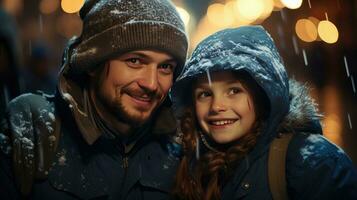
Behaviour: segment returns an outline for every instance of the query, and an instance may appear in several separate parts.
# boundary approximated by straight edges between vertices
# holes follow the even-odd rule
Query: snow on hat
[[[176,59],[179,64],[175,73],[175,77],[180,73],[185,62],[188,45],[188,40],[185,32],[184,25],[177,11],[170,0],[87,0],[80,11],[80,16],[83,22],[83,29],[82,33],[71,52],[70,59],[71,71],[75,73],[81,73],[84,71],[89,71],[109,59],[129,51],[141,49],[149,49],[162,51],[168,53]]]

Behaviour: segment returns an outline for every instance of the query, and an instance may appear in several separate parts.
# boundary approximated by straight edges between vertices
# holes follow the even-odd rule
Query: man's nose
[[[153,65],[149,65],[145,67],[145,69],[141,75],[141,76],[138,82],[139,86],[147,90],[152,91],[156,91],[158,88],[158,71],[157,66]]]

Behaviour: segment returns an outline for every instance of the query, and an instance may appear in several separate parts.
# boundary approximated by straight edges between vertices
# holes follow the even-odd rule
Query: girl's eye
[[[230,95],[235,94],[237,94],[241,92],[242,90],[239,88],[231,88],[229,91],[229,93]]]
[[[206,98],[211,96],[211,93],[206,91],[201,91],[203,92],[199,92],[197,95],[197,99],[201,99]]]

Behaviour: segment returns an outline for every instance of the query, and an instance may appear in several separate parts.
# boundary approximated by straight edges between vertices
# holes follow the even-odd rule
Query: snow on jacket
[[[237,71],[244,70],[252,77],[265,92],[269,102],[270,108],[269,118],[263,123],[262,132],[255,147],[238,166],[233,177],[222,189],[222,199],[272,199],[268,181],[268,157],[270,142],[281,133],[291,132],[294,134],[288,148],[286,165],[287,190],[290,199],[357,199],[357,172],[348,156],[338,147],[321,135],[322,131],[319,121],[320,117],[317,111],[314,101],[309,97],[307,88],[295,81],[289,79],[280,56],[270,35],[260,26],[247,26],[234,29],[226,29],[210,36],[200,43],[193,53],[172,91],[172,95],[176,112],[180,114],[189,102],[187,93],[192,85],[192,80],[201,75],[216,71],[229,70]]]
[[[33,181],[28,179],[34,178],[29,199],[63,200],[86,199],[168,199],[170,189],[173,183],[175,173],[179,160],[179,148],[173,139],[176,132],[176,125],[171,110],[166,106],[161,106],[151,120],[139,129],[131,143],[126,145],[119,137],[111,137],[96,127],[88,112],[88,108],[85,104],[86,93],[84,87],[66,76],[70,67],[65,54],[63,67],[60,74],[57,94],[53,98],[45,95],[25,94],[13,100],[8,107],[7,118],[2,121],[0,131],[0,197],[6,199],[22,199],[20,192],[21,186]],[[52,156],[47,153],[52,150],[44,146],[58,139],[56,151]],[[43,160],[53,159],[47,172],[43,167]],[[61,121],[61,128],[54,128],[57,120]],[[61,130],[57,139],[52,132]],[[27,174],[33,172],[34,167],[35,176]],[[12,156],[18,163],[14,164]],[[40,139],[51,140],[46,142]]]

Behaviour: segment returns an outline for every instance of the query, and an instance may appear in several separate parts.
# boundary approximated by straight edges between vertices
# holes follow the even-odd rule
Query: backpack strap
[[[279,134],[279,137],[275,138],[272,142],[270,146],[268,162],[268,170],[269,186],[274,200],[288,200],[287,186],[286,179],[286,156],[289,143],[292,138],[293,134],[289,133],[287,134]]]

